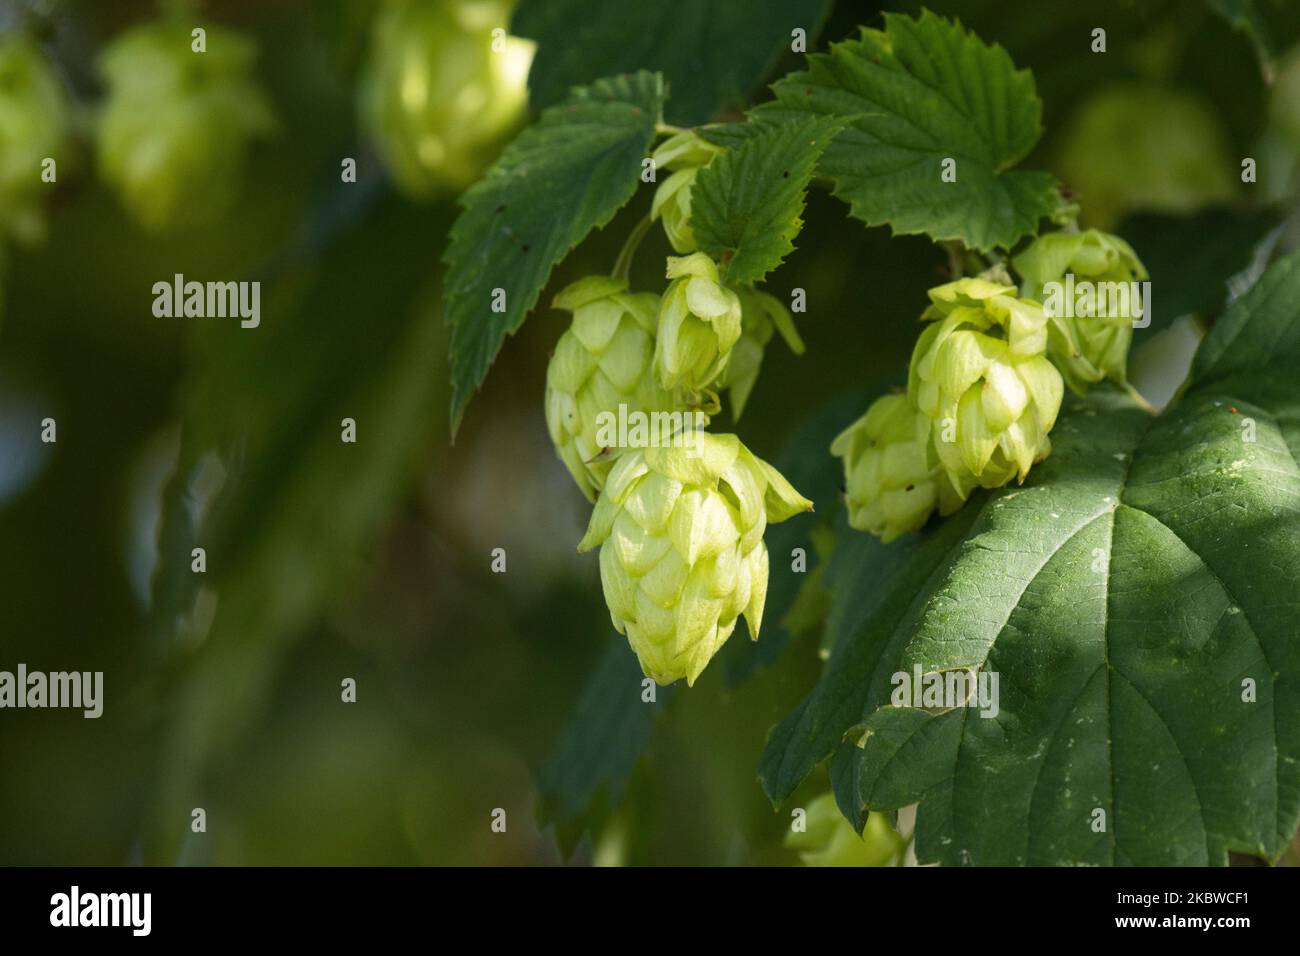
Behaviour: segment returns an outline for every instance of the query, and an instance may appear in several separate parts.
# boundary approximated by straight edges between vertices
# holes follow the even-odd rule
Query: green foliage
[[[1197,354],[1191,386],[1169,413],[1153,419],[1114,393],[1075,403],[1054,432],[1058,447],[1023,487],[998,490],[918,541],[896,548],[865,547],[855,574],[830,578],[840,600],[865,604],[858,626],[842,634],[820,686],[772,735],[761,774],[769,796],[783,800],[811,766],[835,748],[857,785],[845,787],[845,768],[834,775],[849,810],[896,808],[919,801],[917,856],[923,861],[987,864],[1049,863],[1223,864],[1229,848],[1276,858],[1300,822],[1297,754],[1300,726],[1299,656],[1290,635],[1296,608],[1292,572],[1300,558],[1300,404],[1283,371],[1300,359],[1300,254],[1272,268],[1218,323]],[[925,673],[971,668],[1001,674],[1001,716],[986,720],[970,707],[935,713],[889,705],[891,675],[917,665]],[[1257,702],[1243,698],[1246,678],[1256,687]],[[1096,809],[1106,813],[1105,831],[1093,829]],[[895,569],[882,585],[876,573],[883,564]]]
[[[538,771],[539,816],[543,825],[553,825],[564,856],[570,856],[585,829],[597,829],[621,799],[634,770],[649,745],[656,718],[672,695],[671,687],[657,688],[655,703],[642,700],[642,673],[636,657],[622,640],[611,639],[579,695],[571,715],[547,763]]]
[[[757,282],[778,266],[794,248],[793,240],[801,228],[806,189],[818,160],[842,124],[834,118],[812,117],[757,131],[736,148],[725,153],[698,174],[692,196],[692,226],[701,249],[726,266],[727,280],[737,283]]]
[[[794,28],[805,30],[809,50],[831,7],[831,0],[697,0],[678,4],[591,3],[586,0],[531,0],[522,4],[512,23],[513,32],[540,42],[529,80],[534,107],[547,107],[561,101],[573,85],[589,83],[600,77],[646,69],[661,71],[673,95],[666,114],[672,122],[691,125],[707,122],[725,108],[739,108],[790,47]]]
[[[1144,331],[1149,334],[1167,326],[1176,318],[1189,314],[1212,315],[1217,313],[1227,301],[1229,280],[1248,269],[1258,246],[1280,222],[1280,212],[1270,209],[1242,212],[1221,208],[1211,208],[1188,216],[1147,213],[1132,216],[1123,223],[1119,232],[1134,248],[1141,249],[1143,261],[1149,272],[1153,291],[1151,325]]]
[[[772,86],[777,100],[754,111],[760,118],[786,120],[812,113],[852,120],[824,152],[818,171],[833,182],[835,194],[850,204],[851,214],[869,225],[889,224],[896,234],[923,233],[936,240],[956,239],[977,250],[1006,248],[1036,230],[1041,219],[1054,213],[1059,203],[1055,181],[1048,173],[1013,170],[1039,140],[1041,107],[1030,72],[1017,69],[1002,47],[986,45],[959,24],[925,12],[918,20],[887,13],[884,31],[864,29],[859,38],[831,46],[830,53],[810,55],[808,71],[790,75]],[[955,182],[942,181],[943,162],[955,159]]]
[[[452,422],[454,430],[507,335],[516,331],[535,304],[554,266],[594,229],[605,225],[635,192],[643,158],[647,155],[664,100],[663,80],[658,74],[645,72],[598,81],[590,87],[575,89],[567,102],[547,110],[536,124],[523,131],[481,181],[466,193],[443,260],[447,266],[446,317],[451,328]],[[496,289],[505,290],[504,311],[494,311]]]
[[[175,670],[178,684],[165,712],[165,772],[158,786],[150,849],[162,863],[174,860],[177,820],[208,790],[207,775],[215,772],[266,707],[278,664],[324,601],[349,583],[357,552],[370,547],[397,501],[407,491],[443,423],[429,411],[440,406],[446,385],[427,373],[445,346],[444,326],[415,300],[430,280],[424,264],[435,252],[446,225],[414,208],[386,204],[326,253],[316,270],[280,275],[258,334],[224,334],[214,328],[198,342],[196,378],[183,406],[181,459],[167,489],[153,612],[157,660]],[[225,474],[199,521],[193,519],[204,497],[195,478],[201,458],[207,451],[219,456]],[[209,567],[204,575],[192,574],[190,548],[204,546]],[[219,595],[209,627],[199,585]],[[343,418],[357,421],[356,444],[341,442]],[[411,254],[394,259],[385,252],[385,242],[401,241]],[[350,278],[358,267],[382,281],[362,285]],[[250,380],[269,383],[251,391],[244,384]]]

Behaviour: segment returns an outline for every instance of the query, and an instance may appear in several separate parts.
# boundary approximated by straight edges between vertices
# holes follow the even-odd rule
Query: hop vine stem
[[[611,273],[612,278],[628,280],[633,258],[640,243],[652,225],[651,217],[647,214],[630,232],[616,260]]]

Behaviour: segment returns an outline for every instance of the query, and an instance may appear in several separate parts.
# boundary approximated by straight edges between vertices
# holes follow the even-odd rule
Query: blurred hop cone
[[[998,488],[1014,477],[1023,482],[1031,466],[1051,453],[1048,435],[1056,420],[1063,395],[1063,377],[1045,355],[1048,338],[1046,317],[1039,303],[1014,297],[1014,287],[976,278],[965,278],[929,290],[932,303],[921,319],[933,322],[917,340],[909,372],[908,395],[931,422],[931,444],[954,491],[963,501],[974,487]]]
[[[546,422],[556,450],[587,499],[594,502],[620,450],[609,422],[634,421],[643,416],[678,410],[671,391],[660,387],[652,369],[659,297],[649,293],[628,293],[626,281],[595,275],[568,286],[555,297],[553,306],[574,313],[570,328],[561,336],[548,366],[545,399]]]
[[[44,222],[40,212],[43,163],[47,158],[62,163],[61,151],[69,132],[70,112],[62,85],[36,44],[23,34],[14,33],[0,39],[0,242],[10,236],[25,244],[40,240],[44,233]]]
[[[830,451],[844,461],[845,491],[850,527],[877,535],[885,544],[908,532],[919,530],[937,506],[944,516],[957,510],[963,504],[930,448],[931,421],[905,395],[891,394],[878,398],[863,416],[834,438]]]
[[[775,331],[779,330],[788,347],[797,355],[803,354],[804,345],[796,329],[790,311],[774,296],[751,287],[742,287],[737,290],[742,312],[741,336],[733,348],[722,382],[723,387],[729,389],[733,418],[738,420],[758,378],[766,346]]]
[[[1231,199],[1235,190],[1233,170],[1238,168],[1227,146],[1215,113],[1196,96],[1159,86],[1125,82],[1096,92],[1076,111],[1059,135],[1057,171],[1080,200],[1087,224],[1104,229],[1113,228],[1126,214],[1139,209],[1181,213]]]
[[[681,447],[652,447],[624,452],[612,469],[578,550],[585,552],[600,545],[601,582],[615,629],[627,637],[646,675],[665,685],[684,677],[691,685],[734,630],[738,617],[744,613],[752,639],[758,639],[768,581],[768,557],[763,535],[768,521],[778,522],[812,508],[812,503],[800,495],[774,468],[748,451],[734,435],[712,435],[698,431]]]
[[[238,190],[250,140],[268,133],[275,124],[267,101],[251,76],[256,49],[249,39],[222,28],[206,27],[206,52],[194,52],[189,24],[167,20],[134,27],[117,37],[101,56],[100,67],[107,85],[107,97],[99,123],[98,159],[101,176],[118,190],[127,209],[149,231],[210,223],[226,211]]]
[[[461,189],[477,179],[506,135],[523,119],[527,104],[527,78],[535,48],[534,42],[504,35],[514,3],[503,0],[386,0],[374,23],[370,55],[359,90],[361,121],[399,187],[413,197],[427,197],[442,189]]]
[[[691,194],[694,181],[699,170],[707,166],[723,149],[710,143],[690,130],[672,136],[663,142],[652,155],[656,169],[666,169],[674,172],[658,186],[652,201],[651,216],[653,220],[662,219],[665,232],[674,250],[683,255],[695,252],[698,248],[691,225]]]
[[[679,258],[667,258],[667,277],[672,280],[663,296],[659,315],[654,363],[660,382],[666,389],[681,386],[699,393],[717,381],[726,369],[730,354],[742,332],[742,308],[738,295],[721,284],[716,264],[702,252]]]
[[[1074,283],[1087,280],[1099,291],[1105,283],[1115,283],[1128,294],[1129,283],[1148,279],[1147,271],[1129,244],[1117,236],[1094,230],[1077,233],[1051,233],[1041,236],[1012,261],[1023,281],[1025,294],[1043,302],[1049,321],[1049,354],[1072,389],[1081,394],[1088,385],[1108,378],[1124,384],[1134,319],[1141,317],[1136,301],[1128,297],[1128,307],[1106,316],[1078,316],[1065,313],[1077,311],[1075,306],[1065,309],[1064,292],[1045,296],[1043,287],[1052,282],[1064,290],[1066,273],[1074,275]]]
[[[906,849],[906,840],[892,828],[883,814],[874,812],[869,814],[862,833],[858,834],[840,812],[833,794],[828,792],[813,800],[806,809],[806,829],[802,832],[791,831],[785,838],[785,847],[799,851],[805,866],[891,866],[900,864]]]

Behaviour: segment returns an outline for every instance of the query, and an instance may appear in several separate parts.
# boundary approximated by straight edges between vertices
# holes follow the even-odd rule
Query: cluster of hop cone
[[[813,508],[776,469],[750,452],[736,436],[685,429],[666,442],[651,428],[652,440],[620,446],[610,441],[609,421],[678,412],[687,424],[717,413],[724,391],[737,418],[757,379],[765,347],[777,330],[796,354],[804,349],[782,302],[750,286],[729,287],[712,258],[699,251],[690,223],[692,182],[722,150],[689,131],[668,138],[654,153],[656,167],[673,173],[658,186],[651,211],[679,256],[668,258],[663,295],[629,291],[625,279],[600,276],[587,277],[560,291],[553,303],[574,317],[557,344],[547,373],[546,421],[557,452],[594,509],[579,551],[599,548],[603,590],[615,629],[627,637],[646,674],[660,683],[694,682],[744,616],[752,639],[759,635],[768,580],[765,526]],[[915,346],[905,394],[884,395],[834,441],[831,451],[844,460],[849,523],[888,541],[922,526],[932,513],[951,514],[979,487],[993,488],[1024,477],[1047,453],[1066,382],[1078,391],[1107,377],[1123,382],[1133,317],[1049,318],[1039,300],[1044,286],[1069,274],[1098,283],[1144,279],[1146,272],[1129,246],[1117,237],[1094,231],[1062,231],[1041,236],[1012,262],[1024,285],[1018,290],[1002,268],[930,289],[925,329]]]

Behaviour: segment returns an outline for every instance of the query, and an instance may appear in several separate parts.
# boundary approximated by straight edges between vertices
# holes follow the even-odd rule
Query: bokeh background
[[[585,689],[629,677],[601,597],[596,558],[574,553],[589,509],[550,447],[541,409],[546,360],[566,318],[543,307],[508,341],[452,444],[439,264],[458,195],[528,116],[520,79],[486,74],[491,30],[543,23],[531,105],[610,63],[664,70],[684,90],[731,52],[727,42],[695,42],[729,1],[666,3],[657,47],[630,14],[603,36],[564,26],[576,2],[481,3],[429,0],[433,72],[411,79],[382,0],[238,0],[185,3],[0,0],[0,45],[20,32],[38,46],[70,103],[56,183],[39,186],[45,237],[7,237],[0,292],[0,669],[105,671],[105,714],[96,721],[68,711],[0,711],[0,864],[793,864],[800,858],[781,844],[789,817],[766,804],[755,777],[767,730],[807,692],[819,670],[816,599],[781,597],[779,655],[734,641],[694,687],[662,694],[651,719],[610,730],[631,778],[587,793],[564,736]],[[1046,133],[1033,159],[1084,199],[1092,223],[1132,237],[1154,276],[1194,277],[1207,261],[1245,269],[1260,242],[1295,244],[1300,75],[1291,5],[1258,0],[1255,19],[1232,21],[1215,2],[933,0],[1036,74]],[[926,240],[862,227],[821,189],[812,190],[797,250],[767,285],[777,295],[807,289],[800,359],[774,340],[739,430],[748,445],[819,490],[819,520],[830,521],[837,484],[825,439],[860,410],[862,396],[903,369],[926,289],[945,273],[946,253]],[[266,103],[242,95],[236,121],[266,106],[274,123],[239,140],[247,162],[228,173],[229,203],[205,222],[181,209],[163,229],[149,227],[105,168],[103,118],[112,93],[103,56],[125,32],[163,17],[239,33],[257,51],[248,73]],[[151,287],[179,272],[190,278],[262,280],[262,327],[244,331],[231,321],[155,318]],[[425,83],[436,145],[403,157],[388,142],[399,119],[367,116],[366,83]],[[764,2],[810,34],[810,50],[880,22],[876,3]],[[541,302],[576,277],[606,271],[651,197],[645,189],[609,227],[589,238],[557,272]],[[756,49],[752,84],[713,105],[712,118],[734,118],[799,57]],[[1139,371],[1196,334],[1173,302],[1133,357]],[[657,290],[668,245],[656,229],[637,255],[633,285]],[[1236,171],[1246,155],[1271,163],[1268,181],[1243,186]],[[207,574],[188,571],[194,545],[207,548]],[[357,419],[357,444],[339,442],[342,417]],[[39,441],[44,417],[57,419],[57,444]],[[357,703],[340,702],[340,681],[357,680]],[[4,73],[0,73],[0,150],[6,143]],[[1107,53],[1089,50],[1095,26],[1107,29]],[[155,136],[175,118],[162,113],[141,127]],[[357,183],[340,181],[343,158],[357,160]],[[506,549],[507,573],[491,572],[492,549]],[[207,811],[207,833],[190,831],[194,807]],[[507,811],[507,832],[491,832],[493,809]],[[589,0],[588,22],[618,3]]]

